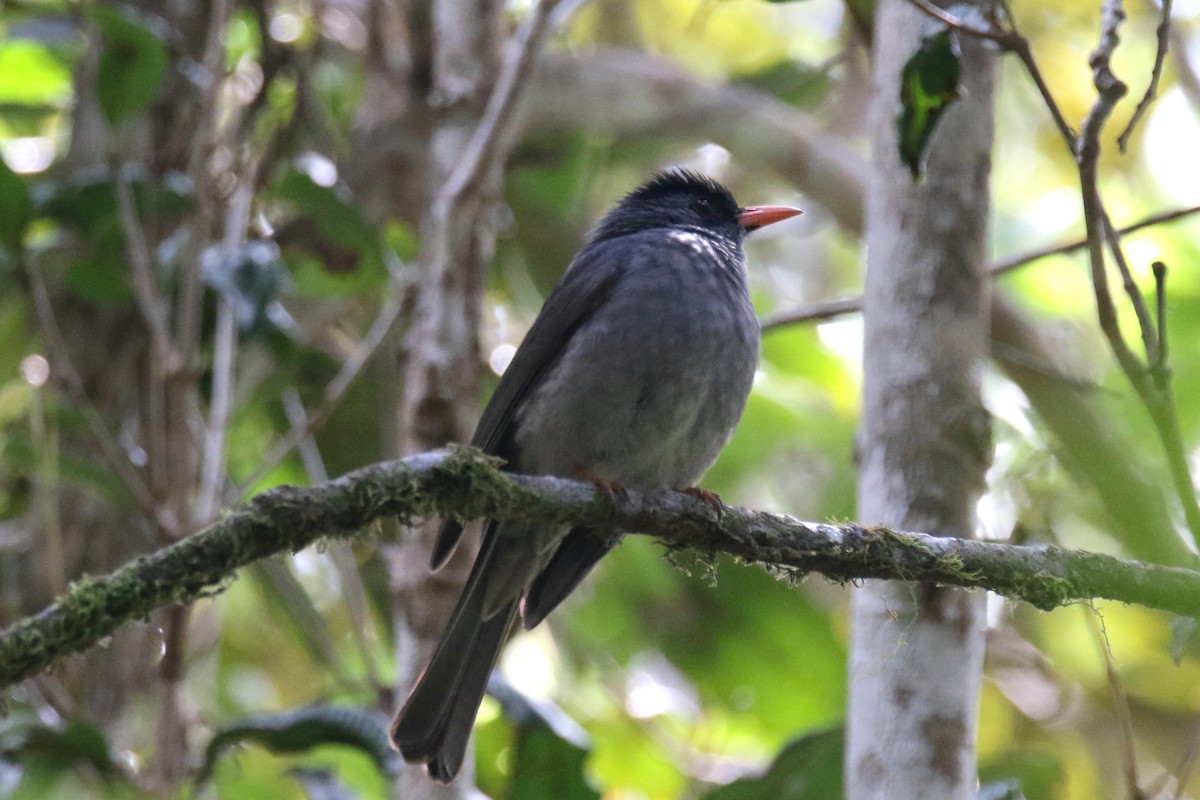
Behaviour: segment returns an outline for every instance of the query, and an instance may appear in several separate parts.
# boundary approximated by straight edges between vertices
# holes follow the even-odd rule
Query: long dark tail
[[[574,590],[603,556],[607,554],[621,538],[619,534],[602,535],[593,528],[573,528],[558,547],[549,563],[534,580],[526,595],[522,611],[524,627],[528,630],[536,626]]]
[[[435,654],[393,723],[391,739],[406,761],[423,764],[431,778],[442,783],[449,783],[460,770],[475,717],[485,692],[488,679],[517,614],[519,601],[515,599],[485,619],[483,615],[487,568],[497,537],[489,530],[466,585]]]
[[[536,625],[567,596],[620,538],[619,533],[601,537],[593,529],[571,528],[539,575],[537,549],[526,552],[520,544],[537,541],[531,535],[515,534],[511,528],[502,536],[497,522],[489,520],[475,564],[436,652],[392,725],[391,739],[406,761],[423,764],[432,779],[448,784],[461,768],[469,736],[491,672],[519,611],[521,595],[528,589],[523,610],[527,629]],[[443,531],[437,550],[442,551],[442,541],[456,539],[459,533],[448,526]],[[448,553],[451,547],[435,556],[435,564]]]

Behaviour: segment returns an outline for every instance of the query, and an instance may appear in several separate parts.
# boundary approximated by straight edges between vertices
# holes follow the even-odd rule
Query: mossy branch
[[[628,493],[611,497],[582,482],[503,474],[496,461],[464,446],[370,466],[313,488],[279,487],[258,496],[191,537],[128,564],[105,577],[81,579],[52,605],[0,632],[0,689],[37,673],[64,656],[87,649],[132,620],[144,619],[152,610],[171,603],[191,601],[219,590],[238,568],[279,553],[295,552],[324,537],[347,537],[388,515],[410,520],[444,514],[467,518],[489,516],[636,530],[656,537],[672,549],[689,548],[708,554],[722,552],[798,574],[818,572],[838,582],[866,578],[901,579],[984,589],[1046,609],[1093,598],[1106,598],[1200,618],[1200,571],[1128,561],[1092,553],[978,542],[842,524],[808,524],[786,516],[726,506],[719,515],[703,501],[681,492]]]

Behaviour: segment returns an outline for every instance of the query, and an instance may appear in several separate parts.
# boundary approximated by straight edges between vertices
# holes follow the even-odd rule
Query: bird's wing
[[[551,293],[500,380],[478,423],[471,444],[487,453],[511,460],[515,422],[518,410],[557,361],[575,330],[605,303],[626,264],[617,259],[606,241],[586,246],[574,259],[561,280]],[[430,561],[435,569],[441,566],[453,551],[462,534],[462,524],[452,519],[443,523]]]

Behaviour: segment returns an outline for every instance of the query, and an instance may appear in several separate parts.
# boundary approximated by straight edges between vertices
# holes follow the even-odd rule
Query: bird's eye
[[[712,209],[710,201],[706,198],[702,197],[697,197],[692,202],[692,206],[693,210],[701,214],[706,215],[711,213]]]

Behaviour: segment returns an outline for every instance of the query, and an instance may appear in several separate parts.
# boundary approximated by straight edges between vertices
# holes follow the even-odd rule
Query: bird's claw
[[[594,485],[598,490],[602,492],[610,498],[618,498],[626,495],[627,491],[624,487],[615,481],[609,480],[597,476],[581,468],[574,471],[573,476],[578,480],[588,482]]]
[[[710,507],[718,517],[723,513],[724,505],[719,494],[715,492],[698,487],[687,487],[682,489],[683,493],[687,494],[702,501]]]

